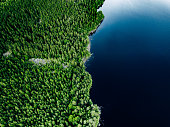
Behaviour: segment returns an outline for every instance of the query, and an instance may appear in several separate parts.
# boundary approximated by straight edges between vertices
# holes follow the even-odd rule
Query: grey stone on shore
[[[90,48],[91,46],[90,41],[87,47],[87,49],[90,53]]]

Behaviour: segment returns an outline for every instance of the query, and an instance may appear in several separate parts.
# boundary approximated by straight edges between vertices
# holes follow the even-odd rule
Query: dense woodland
[[[90,98],[89,92],[92,84],[92,80],[90,74],[85,71],[85,67],[83,59],[90,57],[90,53],[87,49],[89,42],[88,36],[92,30],[96,29],[104,17],[101,11],[97,12],[97,9],[103,4],[104,0],[7,0],[0,1],[0,126],[4,127],[11,126],[17,127],[22,126],[33,126],[50,127],[54,126],[59,127],[96,127],[99,122],[100,114],[99,107],[93,104]],[[44,59],[50,61],[44,64],[36,64],[32,61],[29,60],[34,58]]]

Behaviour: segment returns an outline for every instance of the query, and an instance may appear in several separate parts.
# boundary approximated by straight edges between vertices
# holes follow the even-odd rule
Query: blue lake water
[[[93,83],[90,94],[93,102],[101,107],[102,114],[101,115],[101,126],[108,127],[170,127],[170,1],[166,0],[106,0],[103,6],[101,9],[106,17],[94,35],[90,37],[91,41],[91,53],[93,54],[86,64],[86,70],[92,75]]]

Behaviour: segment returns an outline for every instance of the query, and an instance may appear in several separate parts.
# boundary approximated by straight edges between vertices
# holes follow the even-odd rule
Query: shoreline
[[[103,22],[104,18],[100,21],[100,23],[97,25],[97,27],[91,31],[90,31],[88,36],[89,44],[87,45],[87,47],[86,47],[87,49],[90,53],[91,54],[90,49],[91,49],[91,42],[89,37],[96,33],[95,33],[101,24]],[[96,125],[95,126],[97,127],[97,126],[100,126],[100,115],[101,115],[101,111],[99,106],[93,103],[95,105],[96,105],[99,111],[99,113],[96,119],[96,121],[95,121]],[[88,57],[87,58],[83,58],[84,65],[91,56],[91,55]],[[87,71],[86,72],[87,72]],[[89,72],[88,72],[89,73]],[[91,100],[92,101],[92,100]],[[96,125],[97,125],[97,126]]]
[[[103,18],[94,30],[90,31],[88,36],[92,36],[97,30],[98,28],[101,24],[103,22],[104,18]]]
[[[95,35],[95,33],[103,21],[105,19],[103,18],[97,26],[96,28],[89,32],[88,36],[89,44],[87,46],[87,50],[91,53],[90,51],[91,47],[91,42],[89,37],[93,35],[94,33]],[[83,62],[86,63],[87,61],[91,56],[90,57],[84,58],[83,57]]]

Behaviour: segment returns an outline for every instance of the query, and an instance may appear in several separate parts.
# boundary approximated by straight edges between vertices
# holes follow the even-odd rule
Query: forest
[[[96,10],[103,4],[104,0],[2,0],[0,3],[0,78],[0,126],[3,127],[23,127],[27,126],[38,127],[50,127],[54,126],[59,127],[98,127],[100,116],[100,111],[98,106],[91,101],[90,96],[90,89],[92,85],[92,79],[90,74],[85,71],[84,59],[88,59],[91,55],[87,48],[87,47],[90,42],[88,37],[91,31],[97,28],[103,19],[104,17],[103,13]]]

